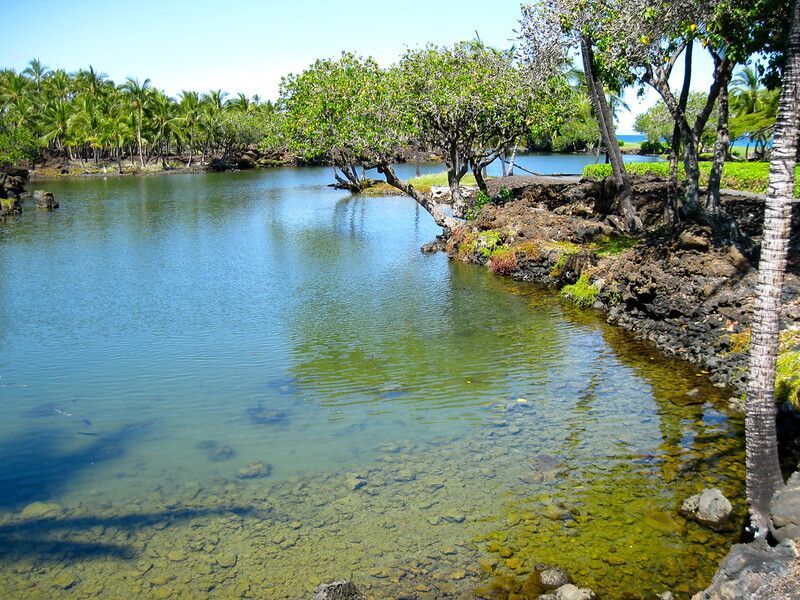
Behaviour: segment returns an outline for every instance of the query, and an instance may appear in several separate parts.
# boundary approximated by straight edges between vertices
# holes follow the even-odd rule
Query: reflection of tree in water
[[[470,265],[434,264],[432,272],[420,274],[420,264],[386,258],[377,268],[373,260],[335,248],[345,243],[340,236],[315,233],[313,247],[298,246],[298,251],[324,255],[312,258],[327,271],[300,283],[318,302],[301,304],[292,315],[295,365],[292,372],[301,380],[320,391],[323,403],[347,394],[373,393],[373,400],[381,399],[381,390],[393,394],[402,391],[414,399],[437,405],[484,402],[508,392],[509,386],[522,387],[537,377],[544,377],[564,343],[559,331],[548,315],[530,313],[527,301],[510,294],[489,275]]]

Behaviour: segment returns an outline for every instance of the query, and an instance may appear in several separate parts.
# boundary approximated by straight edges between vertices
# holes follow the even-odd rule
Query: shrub
[[[569,301],[582,308],[587,308],[592,306],[596,301],[600,291],[598,287],[589,283],[589,279],[586,274],[582,274],[576,283],[564,286],[559,293],[560,297]]]

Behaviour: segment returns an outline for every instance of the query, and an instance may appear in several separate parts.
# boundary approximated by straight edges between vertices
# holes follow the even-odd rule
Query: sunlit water
[[[354,198],[328,187],[329,169],[282,169],[236,174],[97,179],[36,184],[55,193],[62,207],[49,215],[29,207],[20,219],[0,227],[0,517],[0,597],[224,597],[305,598],[319,581],[351,577],[374,597],[507,597],[539,562],[558,565],[608,598],[639,597],[671,588],[684,598],[704,585],[737,532],[712,533],[677,516],[682,499],[711,484],[735,497],[741,486],[741,424],[725,411],[726,394],[686,365],[664,361],[591,315],[560,305],[552,293],[492,276],[483,269],[418,252],[438,231],[428,215],[405,197]],[[270,475],[242,479],[239,471],[255,460],[271,465]]]

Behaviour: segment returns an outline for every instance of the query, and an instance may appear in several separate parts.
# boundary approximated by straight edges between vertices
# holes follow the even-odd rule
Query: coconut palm
[[[760,535],[767,534],[769,522],[769,503],[774,493],[784,485],[778,457],[776,429],[774,388],[779,341],[781,302],[791,222],[798,134],[798,107],[800,103],[800,1],[796,1],[793,10],[793,17],[787,50],[780,104],[776,125],[764,219],[764,227],[753,317],[746,410],[746,472],[747,493],[752,523]]]
[[[751,114],[755,112],[759,109],[760,101],[760,92],[762,88],[756,71],[751,66],[745,66],[732,78],[732,107],[737,116],[744,114]]]
[[[128,78],[121,88],[124,94],[128,97],[130,105],[134,110],[135,114],[136,138],[141,169],[144,169],[145,165],[144,159],[142,131],[145,111],[149,103],[151,86],[149,78],[140,83],[137,78]]]
[[[50,69],[37,58],[33,58],[28,65],[23,71],[22,74],[30,78],[33,82],[36,90],[39,91],[43,80]]]

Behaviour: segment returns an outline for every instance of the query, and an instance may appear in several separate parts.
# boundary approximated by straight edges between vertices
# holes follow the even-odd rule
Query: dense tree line
[[[240,94],[230,99],[220,89],[202,93],[184,90],[174,99],[156,88],[149,81],[130,78],[118,85],[92,67],[70,74],[61,69],[51,70],[35,58],[21,73],[7,69],[0,71],[0,160],[12,163],[58,157],[85,162],[114,161],[121,173],[124,159],[134,168],[144,169],[150,163],[159,163],[166,168],[169,156],[184,160],[189,168],[197,162],[204,163],[212,155],[229,155],[269,138],[279,118],[273,104]]]

